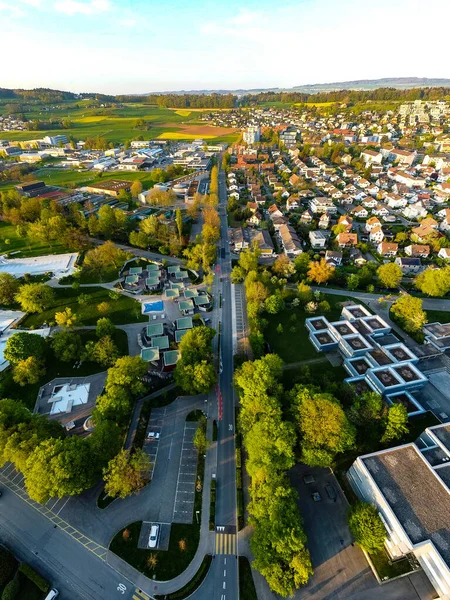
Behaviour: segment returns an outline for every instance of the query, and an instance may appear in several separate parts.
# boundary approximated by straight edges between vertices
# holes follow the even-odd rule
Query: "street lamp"
[[[196,519],[198,525],[199,523],[199,513],[200,511],[198,510],[194,511],[196,512]]]

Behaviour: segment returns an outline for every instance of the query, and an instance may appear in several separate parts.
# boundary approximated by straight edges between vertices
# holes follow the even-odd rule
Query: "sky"
[[[450,15],[450,0],[331,0],[228,0],[224,2],[209,0],[0,0],[1,46],[0,87],[15,88],[47,87],[77,92],[140,93],[175,90],[224,89],[286,87],[307,84],[390,77],[450,77],[450,64],[448,60],[448,26]]]

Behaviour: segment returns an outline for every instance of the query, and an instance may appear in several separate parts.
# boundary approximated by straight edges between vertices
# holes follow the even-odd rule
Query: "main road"
[[[219,348],[220,368],[218,392],[219,414],[216,484],[216,523],[215,558],[208,577],[213,577],[214,600],[235,600],[239,598],[238,569],[236,478],[235,441],[235,398],[233,384],[233,344],[232,299],[230,275],[231,271],[231,262],[228,239],[228,229],[226,209],[226,189],[225,174],[220,168],[219,158],[219,211],[221,222],[221,238],[219,244],[216,276],[220,278],[218,287],[221,295],[221,315],[220,344]]]

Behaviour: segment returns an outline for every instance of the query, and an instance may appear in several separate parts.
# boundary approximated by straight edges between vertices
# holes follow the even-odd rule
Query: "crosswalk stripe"
[[[215,540],[215,550],[216,555],[232,555],[236,554],[236,534],[221,534],[217,533]]]

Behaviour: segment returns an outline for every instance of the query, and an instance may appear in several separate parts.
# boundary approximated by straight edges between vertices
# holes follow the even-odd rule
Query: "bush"
[[[20,589],[20,585],[19,580],[17,574],[5,587],[1,596],[1,600],[15,600],[18,596]]]
[[[26,563],[22,563],[19,567],[19,571],[24,575],[31,581],[42,591],[46,593],[50,590],[50,583],[38,573],[29,565]]]
[[[348,520],[350,530],[357,544],[369,553],[383,548],[386,535],[386,531],[375,506],[365,502],[358,502],[349,509]]]
[[[5,585],[11,578],[17,565],[16,561],[12,553],[4,547],[0,547],[0,587]]]

